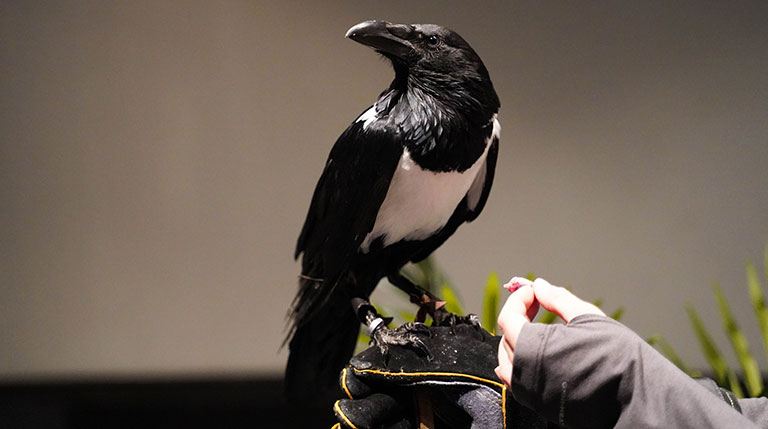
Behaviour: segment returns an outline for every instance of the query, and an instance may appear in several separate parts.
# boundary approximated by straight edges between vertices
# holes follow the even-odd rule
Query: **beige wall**
[[[682,309],[688,301],[697,304],[710,326],[718,326],[709,285],[721,279],[755,344],[757,339],[744,289],[743,262],[760,259],[768,238],[768,14],[764,2],[719,3],[609,2],[429,2],[177,2],[4,2],[0,7],[0,378],[56,375],[281,371],[286,352],[278,353],[285,313],[294,292],[298,267],[290,257],[313,187],[335,137],[389,82],[392,70],[372,52],[342,37],[348,27],[367,18],[440,23],[458,30],[485,59],[502,101],[502,144],[494,192],[481,218],[462,229],[438,252],[470,310],[479,311],[485,276],[494,269],[503,277],[534,271],[591,299],[603,298],[608,309],[627,306],[625,322],[644,335],[662,331],[692,363],[701,363]]]

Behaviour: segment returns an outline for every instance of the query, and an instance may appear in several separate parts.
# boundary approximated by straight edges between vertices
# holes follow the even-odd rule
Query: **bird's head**
[[[488,73],[481,59],[464,39],[454,31],[434,24],[395,24],[379,20],[361,22],[348,30],[346,37],[372,48],[392,62],[396,75],[393,86],[413,86],[438,98],[446,98],[446,102],[457,100],[470,101],[462,96],[470,97],[479,104],[494,111],[499,108],[499,102]]]

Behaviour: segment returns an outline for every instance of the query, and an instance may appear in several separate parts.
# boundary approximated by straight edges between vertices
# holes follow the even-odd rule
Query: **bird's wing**
[[[465,204],[466,214],[463,220],[466,222],[470,222],[477,218],[477,217],[483,209],[488,198],[493,181],[498,153],[499,129],[498,121],[494,119],[492,132],[489,137],[490,141],[490,145],[485,162],[479,171],[466,195],[463,205]]]
[[[397,134],[370,123],[363,116],[349,126],[336,142],[332,149],[313,196],[309,211],[297,243],[295,258],[303,253],[302,263],[304,276],[331,280],[343,271],[373,226],[379,209],[387,193],[390,182],[402,153],[402,146],[395,140]],[[330,287],[324,284],[323,289]]]
[[[302,275],[299,280],[299,289],[290,309],[290,327],[284,344],[290,341],[290,353],[285,380],[288,391],[294,394],[305,388],[314,395],[319,384],[323,388],[332,384],[339,370],[349,359],[356,343],[359,324],[350,304],[350,293],[355,293],[354,286],[379,281],[380,275],[360,278],[355,274],[348,274],[362,241],[372,229],[403,150],[396,140],[396,133],[377,123],[374,109],[369,109],[342,134],[334,145],[315,189],[305,223],[298,239],[295,256],[302,256]],[[348,280],[355,282],[348,288],[335,285]]]

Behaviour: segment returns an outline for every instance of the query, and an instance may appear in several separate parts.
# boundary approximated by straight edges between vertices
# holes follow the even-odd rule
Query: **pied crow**
[[[302,266],[298,292],[289,311],[291,326],[286,341],[291,341],[285,381],[289,398],[316,398],[324,392],[334,390],[339,372],[351,357],[357,340],[360,325],[356,311],[350,303],[355,299],[367,300],[379,281],[384,277],[409,294],[414,302],[432,306],[431,315],[437,323],[444,310],[435,310],[433,297],[401,275],[400,270],[405,263],[425,259],[464,223],[474,220],[484,208],[492,184],[497,155],[500,126],[496,116],[500,103],[484,64],[467,42],[455,32],[437,25],[425,24],[404,25],[378,21],[367,21],[351,27],[345,36],[371,48],[391,61],[395,76],[389,87],[380,94],[375,103],[355,119],[334,144],[315,189],[295,253]],[[387,341],[398,341],[397,333],[374,335],[374,341],[384,348]],[[387,333],[387,328],[374,332]]]

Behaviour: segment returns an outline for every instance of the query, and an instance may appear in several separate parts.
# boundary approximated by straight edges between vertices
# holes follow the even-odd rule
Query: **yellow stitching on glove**
[[[357,428],[347,417],[342,411],[339,406],[339,400],[337,400],[334,404],[334,410],[338,416],[340,416],[348,426],[354,429],[358,429]]]
[[[333,425],[331,429],[341,429],[340,423],[337,423]]]
[[[353,368],[356,373],[366,373],[387,376],[412,376],[421,377],[426,376],[449,377],[462,377],[491,384],[502,389],[507,387],[502,383],[476,376],[458,373],[440,372],[417,372],[413,373],[397,372],[390,372],[378,370],[364,370]]]
[[[501,392],[502,398],[501,397],[502,403],[502,407],[503,425],[503,429],[506,429],[506,390],[507,388],[505,384]]]
[[[349,398],[354,400],[353,396],[348,389],[346,381],[347,376],[348,368],[344,368],[342,371],[342,387],[345,392]]]

